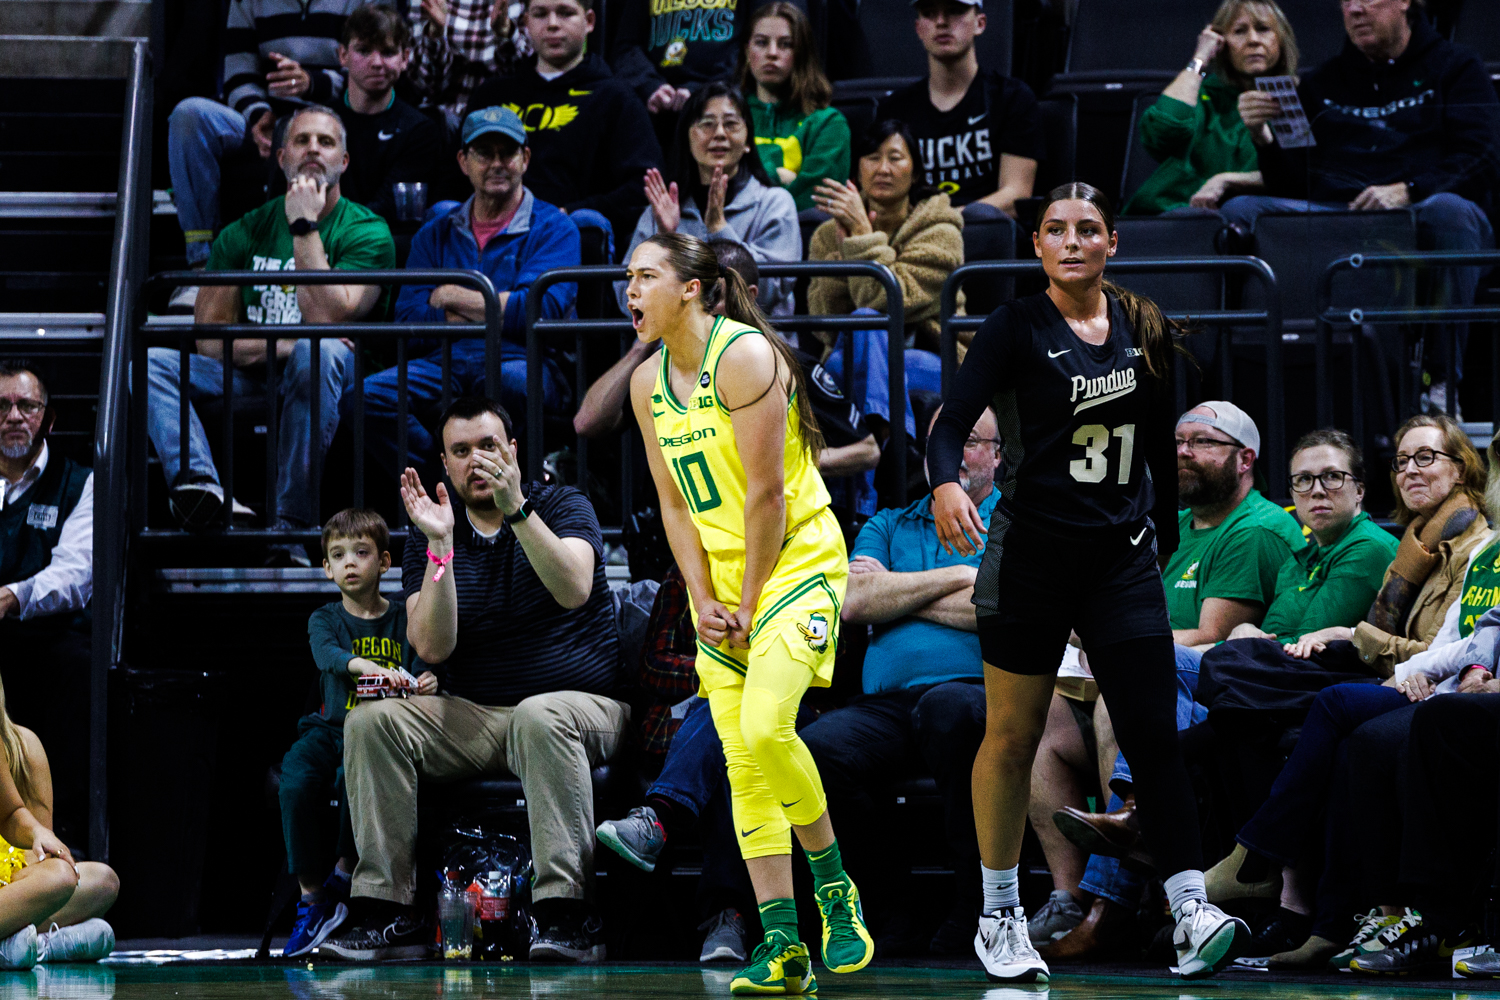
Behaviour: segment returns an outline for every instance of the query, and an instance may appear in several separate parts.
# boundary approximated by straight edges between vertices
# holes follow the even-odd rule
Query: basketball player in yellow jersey
[[[736,995],[799,994],[815,990],[808,947],[799,941],[792,882],[790,831],[795,831],[812,867],[822,919],[822,960],[830,972],[856,972],[873,958],[873,943],[863,924],[858,891],[843,870],[817,767],[793,725],[799,703],[808,686],[830,684],[848,559],[815,459],[822,445],[795,359],[757,308],[738,272],[722,269],[710,245],[682,234],[660,234],[639,245],[629,263],[627,301],[639,338],[664,342],[660,357],[635,369],[630,391],[660,499],[667,536],[687,585],[698,632],[697,672],[725,751],[736,829],[758,901],[765,937],[730,986]],[[724,317],[710,314],[722,300]]]

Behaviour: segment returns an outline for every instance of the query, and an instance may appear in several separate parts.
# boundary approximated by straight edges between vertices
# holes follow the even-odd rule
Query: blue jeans
[[[1118,859],[1093,854],[1089,860],[1079,889],[1106,898],[1123,906],[1134,907],[1139,903],[1143,882],[1138,874],[1122,866]],[[1176,724],[1179,732],[1206,719],[1208,710],[1194,701],[1202,654],[1188,647],[1175,645],[1178,686]],[[1131,772],[1123,754],[1117,754],[1114,770],[1111,777],[1111,788],[1122,790],[1132,782]],[[1107,805],[1109,812],[1123,808],[1123,801],[1117,791],[1111,791]]]
[[[442,349],[408,362],[408,455],[404,464],[417,470],[428,485],[436,481],[440,466],[431,465],[439,457],[440,441],[436,434],[442,398]],[[364,385],[368,448],[380,463],[391,472],[403,468],[396,454],[399,370],[394,367],[366,377]],[[512,429],[518,441],[525,441],[527,367],[524,346],[502,341],[500,401],[512,418]],[[479,338],[466,338],[453,343],[449,390],[452,397],[485,394],[485,343]],[[543,373],[544,408],[552,412],[566,405],[570,397],[567,383],[556,363],[547,359]]]
[[[311,400],[314,378],[311,369],[311,340],[297,340],[291,356],[277,363],[282,368],[278,390],[280,409],[278,420],[276,524],[310,527],[321,523],[320,512],[311,509],[307,485],[323,471],[312,467]],[[158,346],[148,350],[148,380],[147,429],[169,486],[175,485],[181,468],[179,421],[179,350]],[[341,397],[353,387],[353,353],[339,340],[322,339],[320,343],[320,415],[324,456],[337,428]],[[188,473],[219,483],[209,443],[195,409],[190,404]],[[188,356],[190,395],[216,397],[223,396],[223,366],[218,360],[196,354]],[[232,373],[235,395],[249,394],[264,390],[264,378],[237,368]]]
[[[1418,248],[1422,250],[1475,252],[1495,247],[1494,232],[1484,211],[1474,203],[1453,193],[1438,193],[1412,205],[1416,218]],[[1430,305],[1473,305],[1478,284],[1485,269],[1481,267],[1457,267],[1418,273],[1419,300]],[[1259,215],[1269,212],[1325,212],[1346,210],[1346,205],[1265,196],[1245,195],[1230,199],[1220,208],[1225,221],[1251,232]],[[1435,336],[1427,344],[1428,369],[1435,381],[1446,379],[1447,336]],[[1456,354],[1453,360],[1455,377],[1460,380],[1468,333],[1468,323],[1453,324]],[[1447,325],[1433,324],[1430,329],[1435,332],[1448,329]]]
[[[823,367],[842,388],[846,384],[844,376],[846,350],[852,351],[851,401],[867,419],[873,417],[889,424],[891,416],[888,331],[883,329],[843,331]],[[909,441],[915,438],[915,421],[910,402],[910,392],[918,389],[941,393],[941,359],[934,353],[917,349],[909,349],[904,352],[905,368],[904,419]],[[876,507],[874,471],[870,470],[856,479],[856,496],[851,504],[844,494],[842,484],[835,481],[840,496],[835,499],[864,514],[873,514]],[[856,309],[853,315],[879,315],[873,308]]]
[[[174,201],[187,246],[188,265],[197,266],[208,261],[213,238],[219,227],[219,202],[222,160],[228,154],[239,150],[246,142],[247,124],[241,113],[209,98],[193,97],[181,101],[170,114],[168,124],[168,158]]]
[[[1237,840],[1249,850],[1290,867],[1303,859],[1322,837],[1322,817],[1340,744],[1365,722],[1407,706],[1409,699],[1398,690],[1380,684],[1338,684],[1321,691],[1315,698],[1293,752],[1273,784],[1270,797],[1238,834]]]

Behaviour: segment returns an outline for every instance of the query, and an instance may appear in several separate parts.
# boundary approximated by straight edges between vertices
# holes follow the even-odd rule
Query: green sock
[[[815,882],[816,889],[820,889],[829,883],[846,880],[838,844],[836,840],[827,847],[819,851],[808,851],[807,857]]]
[[[781,931],[790,943],[799,941],[798,922],[795,900],[790,898],[780,898],[761,903],[758,908],[764,931],[768,937],[772,931]]]

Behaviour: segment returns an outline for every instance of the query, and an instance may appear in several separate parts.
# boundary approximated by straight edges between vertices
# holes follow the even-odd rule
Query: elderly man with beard
[[[340,178],[349,165],[344,125],[331,109],[311,106],[294,113],[277,159],[288,181],[288,191],[227,227],[214,242],[208,270],[305,271],[377,269],[395,266],[394,244],[386,223],[377,214],[341,196]],[[340,398],[353,382],[353,347],[348,340],[326,339],[320,341],[320,371],[311,371],[311,340],[279,339],[276,347],[278,415],[277,509],[266,516],[277,528],[308,528],[320,522],[319,512],[309,508],[307,484],[322,471],[312,465],[311,393],[320,393],[320,431],[325,452],[338,424]],[[226,501],[201,423],[189,407],[189,456],[179,455],[179,351],[164,346],[148,351],[149,380],[148,431],[169,485],[172,510],[184,528],[207,527]],[[373,312],[383,293],[379,285],[296,285],[203,286],[195,305],[197,324],[247,322],[268,325],[351,322]],[[195,396],[223,395],[223,341],[203,338],[190,358],[189,382]],[[231,357],[237,394],[265,385],[268,377],[265,340],[237,340]],[[310,565],[305,550],[299,545],[273,549],[271,562]]]
[[[65,456],[51,452],[46,439],[54,417],[47,388],[38,374],[24,365],[0,362],[0,672],[10,713],[17,723],[33,728],[51,751],[55,800],[54,827],[66,843],[80,843],[85,834],[86,810],[88,700],[86,694],[91,651],[84,612],[92,593],[93,472]]]

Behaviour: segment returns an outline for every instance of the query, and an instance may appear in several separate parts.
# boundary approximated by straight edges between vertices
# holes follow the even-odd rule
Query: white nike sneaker
[[[50,930],[38,935],[38,961],[48,963],[73,962],[95,962],[108,956],[114,949],[115,935],[111,925],[101,918],[93,918],[62,928],[52,923]]]
[[[1230,962],[1232,945],[1237,932],[1247,940],[1250,935],[1248,926],[1239,918],[1231,917],[1212,904],[1197,900],[1189,900],[1184,905],[1174,931],[1173,942],[1177,953],[1179,975],[1185,979],[1199,978],[1211,976]]]
[[[981,916],[974,944],[976,952],[990,981],[1020,983],[1047,983],[1051,980],[1048,966],[1038,953],[1031,939],[1024,910],[1020,907],[1001,910]]]
[[[11,970],[29,970],[37,964],[39,955],[37,930],[34,925],[28,925],[0,942],[0,969]]]

